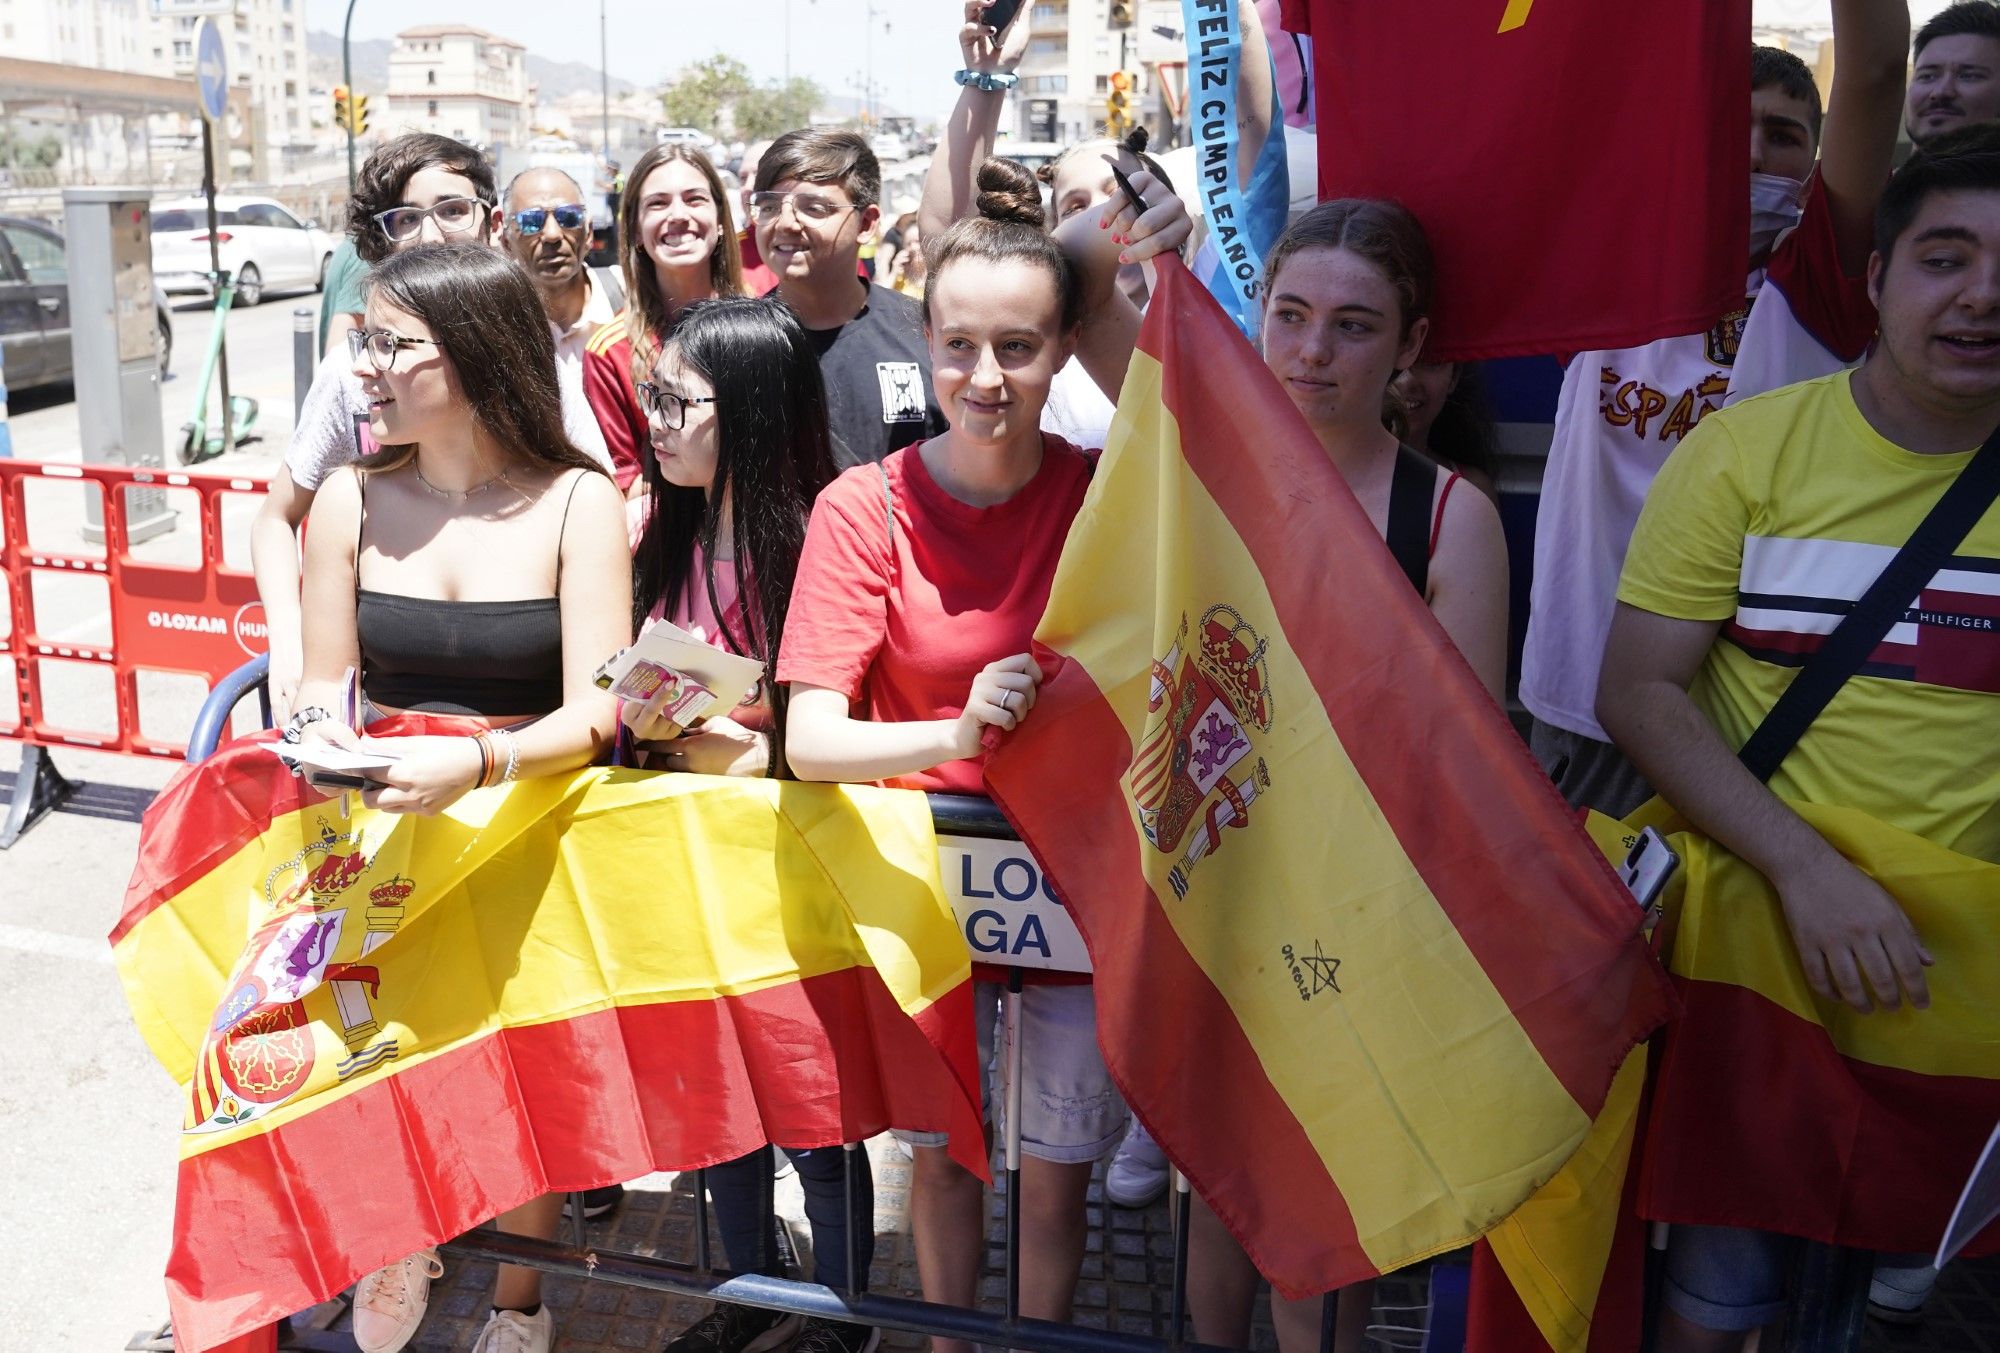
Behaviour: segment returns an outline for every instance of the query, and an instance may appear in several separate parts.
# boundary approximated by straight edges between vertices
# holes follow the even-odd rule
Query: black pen
[[[1146,202],[1133,186],[1129,178],[1114,162],[1110,166],[1111,172],[1117,185],[1123,192],[1137,214],[1143,215],[1147,208]]]

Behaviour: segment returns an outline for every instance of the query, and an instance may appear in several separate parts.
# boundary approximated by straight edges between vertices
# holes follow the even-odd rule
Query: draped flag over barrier
[[[1091,946],[1103,1053],[1131,1105],[1264,1272],[1288,1296],[1321,1292],[1465,1243],[1514,1210],[1579,1148],[1626,1052],[1667,1016],[1672,996],[1639,935],[1640,913],[1393,561],[1369,520],[1262,361],[1183,267],[1163,261],[1102,463],[1065,551],[1037,642],[1048,676],[1033,714],[990,762],[988,785],[1069,904]]]
[[[1869,1251],[1934,1253],[1966,1177],[2000,1113],[2000,866],[1960,855],[1852,810],[1792,802],[1790,806],[1898,901],[1937,961],[1926,973],[1931,1007],[1862,1014],[1814,995],[1805,980],[1777,895],[1761,874],[1705,837],[1678,835],[1687,884],[1669,964],[1686,1009],[1665,1040],[1641,1157],[1640,1212],[1655,1220],[1757,1227]],[[2000,1252],[2000,1223],[1975,1238],[1967,1254]]]
[[[1426,360],[1441,361],[1619,348],[1703,330],[1742,306],[1749,229],[1747,111],[1751,33],[1750,0],[1602,5],[1542,0],[1429,0],[1421,5],[1283,0],[1285,28],[1312,38],[1320,197],[1395,197],[1422,221],[1438,255],[1436,298]],[[1412,72],[1421,71],[1422,97],[1411,97]]]
[[[289,775],[260,741],[234,744],[180,776],[148,813],[138,866],[112,943],[139,1030],[187,1095],[168,1292],[179,1348],[204,1350],[329,1296],[367,1272],[539,1196],[730,1160],[768,1141],[807,1148],[863,1139],[891,1125],[946,1131],[983,1176],[967,950],[941,890],[927,800],[913,792],[595,769],[474,792],[437,819],[341,811]],[[434,730],[438,721],[402,720],[374,732]]]

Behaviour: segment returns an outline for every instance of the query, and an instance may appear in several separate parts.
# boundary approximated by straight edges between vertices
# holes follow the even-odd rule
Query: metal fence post
[[[293,312],[294,399],[294,420],[297,420],[313,381],[319,356],[316,350],[316,315],[311,307],[296,307]]]

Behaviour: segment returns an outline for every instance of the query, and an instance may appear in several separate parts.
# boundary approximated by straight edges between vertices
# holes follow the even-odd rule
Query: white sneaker
[[[550,1353],[553,1335],[552,1316],[545,1302],[534,1315],[512,1310],[494,1310],[472,1349],[474,1353]]]
[[[442,1276],[443,1269],[436,1250],[425,1249],[363,1277],[356,1285],[352,1315],[352,1334],[361,1353],[396,1353],[410,1341],[425,1315],[431,1282]]]
[[[1145,1128],[1135,1119],[1105,1173],[1104,1194],[1114,1204],[1129,1208],[1142,1208],[1150,1205],[1163,1195],[1167,1187],[1169,1175],[1168,1162]]]
[[[1878,1319],[1897,1325],[1915,1325],[1923,1320],[1923,1308],[1938,1279],[1938,1270],[1928,1265],[1899,1267],[1878,1261],[1873,1271],[1867,1312]]]

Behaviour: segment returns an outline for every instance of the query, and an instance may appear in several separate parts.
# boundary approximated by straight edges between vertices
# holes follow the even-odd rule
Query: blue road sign
[[[218,120],[223,116],[227,95],[227,74],[224,41],[219,29],[211,18],[203,17],[198,27],[195,42],[195,70],[202,105],[207,116],[212,120]]]

